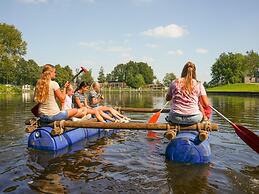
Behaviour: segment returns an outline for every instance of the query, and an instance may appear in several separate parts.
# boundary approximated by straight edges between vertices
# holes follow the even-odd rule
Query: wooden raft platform
[[[76,128],[92,128],[113,129],[119,129],[140,130],[157,130],[168,131],[172,130],[179,131],[191,131],[195,130],[200,131],[200,130],[211,131],[217,131],[218,129],[218,125],[214,123],[198,123],[191,125],[186,126],[176,125],[170,125],[167,123],[136,123],[132,122],[128,123],[124,123],[106,122],[108,123],[102,122],[90,122],[86,120],[87,121],[70,121],[66,120],[68,121],[57,121],[52,124],[53,128],[52,132],[50,133],[53,135],[59,135],[66,131]]]

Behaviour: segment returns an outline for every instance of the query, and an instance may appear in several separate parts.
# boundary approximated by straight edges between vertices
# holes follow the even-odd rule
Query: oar
[[[210,106],[213,110],[221,116],[228,122],[230,123],[235,130],[236,134],[249,146],[255,151],[259,154],[259,139],[258,135],[257,135],[248,129],[240,125],[238,125],[234,123],[231,121],[221,113],[217,110],[214,107]]]
[[[38,112],[40,103],[37,103],[31,110],[31,111],[35,117],[39,117],[39,113]],[[69,82],[71,82],[81,74],[82,72],[87,73],[88,71],[83,67],[81,67],[81,70],[74,76],[73,76]]]
[[[154,113],[148,121],[148,123],[156,123],[159,118],[161,113],[165,107],[166,107],[169,102],[168,100],[165,105],[164,105],[162,109],[160,109],[160,111],[155,113],[155,115]],[[156,138],[156,132],[150,131],[148,131],[147,136],[149,138]]]
[[[71,82],[81,74],[82,72],[87,73],[88,71],[83,67],[81,67],[81,70],[68,82]]]

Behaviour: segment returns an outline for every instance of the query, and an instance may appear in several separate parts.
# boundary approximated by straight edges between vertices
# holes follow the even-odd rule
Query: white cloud
[[[208,53],[208,50],[204,48],[197,48],[196,51],[197,53],[204,54]]]
[[[160,47],[156,44],[146,44],[146,47],[152,48],[155,49],[153,48],[157,48]]]
[[[183,55],[183,51],[179,49],[175,51],[172,51],[174,50],[168,51],[169,56],[170,55],[182,56]]]
[[[146,31],[142,32],[143,35],[157,37],[163,37],[174,38],[178,38],[183,36],[188,33],[187,32],[184,28],[179,26],[175,24],[169,24],[171,25],[163,26],[159,26],[153,29],[150,29]]]
[[[44,3],[48,3],[48,0],[18,0],[23,3],[33,4]]]

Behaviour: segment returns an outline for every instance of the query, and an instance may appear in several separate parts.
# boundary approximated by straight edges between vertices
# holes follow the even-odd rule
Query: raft
[[[56,151],[63,149],[85,139],[88,139],[95,136],[100,136],[101,134],[102,133],[107,132],[107,135],[110,135],[116,132],[116,130],[110,130],[108,131],[104,129],[88,128],[75,128],[71,130],[67,131],[60,135],[55,136],[51,135],[52,127],[44,126],[46,127],[40,127],[36,129],[31,133],[30,134],[28,138],[28,147],[39,150]]]
[[[170,161],[182,162],[182,163],[203,164],[210,163],[211,161],[210,137],[203,141],[200,141],[199,137],[199,133],[196,131],[182,131],[184,132],[180,132],[176,135],[175,139],[171,140],[167,146],[166,145],[165,155],[166,159]]]
[[[171,125],[167,123],[156,123],[152,124],[148,123],[136,123],[132,122],[128,123],[117,123],[109,122],[105,123],[101,122],[81,121],[56,121],[50,126],[43,126],[35,128],[30,134],[28,140],[28,147],[40,150],[58,151],[74,144],[82,140],[90,138],[94,136],[100,136],[100,134],[106,131],[107,134],[115,133],[119,130],[127,129],[134,130],[155,130],[166,131],[164,136],[170,140],[165,150],[165,156],[167,160],[186,163],[201,164],[209,163],[211,159],[210,139],[209,134],[210,131],[216,131],[218,127],[217,124],[212,123],[209,125],[205,123],[198,123],[193,125],[187,126]]]

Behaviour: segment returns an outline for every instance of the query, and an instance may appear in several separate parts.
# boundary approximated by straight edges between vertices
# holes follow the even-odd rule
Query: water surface
[[[33,104],[30,94],[22,95],[0,95],[0,193],[7,193],[136,193],[259,193],[259,156],[241,140],[236,135],[233,128],[221,117],[213,113],[212,120],[220,125],[220,131],[211,133],[212,162],[207,165],[200,165],[182,164],[165,161],[164,152],[169,140],[163,139],[163,132],[158,132],[159,138],[155,140],[146,139],[146,131],[134,131],[126,130],[112,136],[104,135],[80,142],[58,153],[38,151],[27,148],[28,135],[24,131],[24,120],[33,116],[30,111]],[[242,125],[259,135],[259,97],[238,96],[210,95],[210,100],[217,109],[234,122]],[[161,108],[165,102],[163,93],[149,93],[126,92],[122,93],[105,93],[105,104],[115,106]],[[136,120],[146,122],[152,114],[132,113],[127,115]],[[166,115],[162,114],[159,121],[163,122]]]

